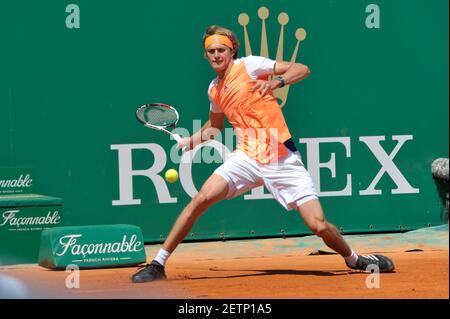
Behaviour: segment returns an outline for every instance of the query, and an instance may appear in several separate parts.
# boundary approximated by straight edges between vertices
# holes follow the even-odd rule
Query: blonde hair
[[[233,57],[235,60],[238,56],[238,53],[240,45],[240,44],[234,32],[226,28],[216,25],[212,25],[207,27],[203,36],[202,42],[202,46],[204,47],[205,41],[208,36],[215,35],[215,34],[222,35],[228,37],[231,41],[233,45],[233,49],[234,53]]]

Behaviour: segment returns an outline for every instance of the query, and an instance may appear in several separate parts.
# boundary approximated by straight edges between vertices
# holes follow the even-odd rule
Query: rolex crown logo
[[[260,55],[269,59],[268,41],[266,27],[266,20],[269,16],[269,10],[265,7],[260,7],[258,10],[258,17],[262,20],[261,33],[261,38]],[[278,23],[280,24],[280,28],[278,44],[275,60],[278,61],[284,61],[283,55],[284,41],[284,29],[289,21],[289,17],[287,13],[283,12],[278,15]],[[252,53],[247,27],[250,21],[249,15],[245,13],[241,13],[238,18],[238,23],[243,27],[245,47],[245,52],[246,56],[251,55]],[[289,61],[293,64],[296,60],[300,44],[301,41],[305,40],[307,34],[303,28],[298,28],[295,32],[295,37],[297,41],[294,51]],[[275,97],[280,100],[280,106],[283,107],[287,100],[289,89],[289,84],[284,87],[276,90],[274,92]]]

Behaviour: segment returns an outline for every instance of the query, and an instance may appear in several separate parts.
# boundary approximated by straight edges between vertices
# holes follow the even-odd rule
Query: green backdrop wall
[[[327,217],[346,233],[407,230],[443,223],[443,207],[430,170],[431,162],[437,157],[448,157],[448,0],[311,1],[301,0],[204,2],[200,1],[107,1],[103,0],[41,1],[18,0],[0,2],[0,167],[33,167],[38,193],[63,198],[66,225],[108,224],[133,224],[142,227],[145,241],[154,242],[164,239],[179,212],[189,202],[193,185],[198,189],[219,163],[195,163],[181,170],[183,183],[166,184],[161,177],[166,169],[180,167],[169,158],[174,141],[161,133],[144,128],[134,119],[134,110],[141,104],[158,101],[177,106],[181,115],[179,126],[193,132],[193,120],[207,121],[209,105],[206,90],[214,75],[203,55],[201,41],[204,28],[213,23],[234,29],[241,41],[241,55],[246,55],[244,29],[240,23],[248,16],[247,30],[253,54],[261,54],[262,22],[258,15],[269,14],[265,21],[269,57],[275,60],[282,21],[289,20],[283,29],[283,60],[290,60],[297,44],[296,31],[301,28],[307,35],[299,44],[296,60],[309,66],[312,73],[305,81],[290,87],[283,111],[305,162],[315,179]],[[208,239],[309,234],[296,212],[286,212],[276,201],[256,190],[245,197],[219,203],[200,218],[188,239]],[[204,146],[203,150],[214,155],[214,148]]]

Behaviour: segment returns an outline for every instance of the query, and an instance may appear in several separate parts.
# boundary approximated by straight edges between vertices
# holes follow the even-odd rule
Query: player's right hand
[[[177,149],[181,149],[185,152],[190,150],[191,148],[191,138],[189,137],[185,137],[181,139],[180,142],[177,143],[176,147]]]

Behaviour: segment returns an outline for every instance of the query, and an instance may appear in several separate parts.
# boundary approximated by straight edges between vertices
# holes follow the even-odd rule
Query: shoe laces
[[[145,268],[151,265],[152,264],[145,264],[138,266],[137,271],[142,270],[140,269]]]
[[[365,261],[371,263],[379,263],[381,260],[374,255],[361,255],[363,261]]]
[[[152,272],[154,272],[156,269],[156,265],[152,264],[143,264],[145,265],[140,265],[136,271],[136,273],[137,273],[145,269],[147,270],[147,269]]]

